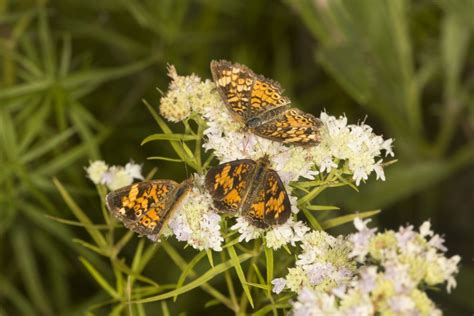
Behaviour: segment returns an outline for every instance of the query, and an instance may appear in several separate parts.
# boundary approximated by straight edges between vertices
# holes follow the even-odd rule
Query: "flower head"
[[[122,187],[132,184],[134,179],[143,180],[143,176],[141,173],[141,165],[130,162],[125,165],[125,167],[121,166],[109,166],[104,162],[99,160],[90,163],[89,167],[86,168],[87,176],[96,184],[104,184],[111,190],[116,190]]]
[[[458,271],[459,255],[449,258],[445,257],[438,241],[440,237],[432,232],[428,223],[422,225],[418,234],[412,226],[401,227],[398,232],[392,231],[378,233],[373,229],[366,228],[368,221],[354,220],[358,232],[343,238],[334,238],[322,232],[310,232],[304,236],[301,247],[303,251],[298,257],[295,268],[290,268],[285,280],[276,282],[279,291],[283,286],[299,294],[293,305],[294,314],[311,315],[327,311],[329,306],[335,315],[372,315],[375,311],[384,314],[422,315],[441,314],[433,303],[419,288],[424,284],[434,286],[447,282],[448,292],[455,284],[454,276]],[[321,298],[331,305],[322,304]],[[351,261],[352,257],[357,257],[357,261]]]
[[[103,176],[107,171],[109,167],[104,161],[98,160],[96,161],[90,162],[90,164],[86,169],[86,171],[87,175],[92,182],[96,184],[100,184]]]
[[[221,228],[220,224],[221,218],[214,210],[212,206],[212,199],[209,194],[200,191],[199,186],[195,186],[191,191],[182,206],[178,208],[170,220],[168,225],[175,236],[179,241],[184,241],[194,248],[200,250],[204,250],[211,249],[215,251],[222,251],[222,243],[224,239],[221,233]],[[195,174],[194,179],[195,183],[202,182],[202,178]]]

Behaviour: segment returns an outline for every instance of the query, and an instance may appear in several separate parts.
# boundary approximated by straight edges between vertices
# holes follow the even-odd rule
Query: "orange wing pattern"
[[[259,126],[251,129],[255,134],[272,140],[301,145],[310,145],[319,143],[320,139],[320,133],[319,131],[322,125],[321,121],[312,115],[297,109],[288,109],[280,115],[275,117]]]
[[[268,225],[277,225],[285,223],[288,219],[291,214],[291,204],[289,200],[288,195],[284,186],[278,174],[273,170],[269,169],[267,172],[263,188],[265,205],[264,222]]]
[[[211,62],[211,71],[219,93],[227,106],[238,120],[244,123],[247,129],[262,137],[285,143],[299,145],[314,145],[319,143],[319,129],[322,123],[312,115],[296,109],[290,109],[290,100],[283,95],[283,90],[278,82],[273,81],[255,73],[244,65],[234,64],[224,60]]]
[[[247,218],[255,226],[263,228],[284,223],[289,217],[291,213],[291,205],[284,186],[276,172],[268,167],[269,164],[268,157],[260,158],[257,162],[248,159],[232,161],[217,166],[210,169],[206,176],[206,187],[213,198],[215,207],[221,211],[233,214],[241,214]]]
[[[169,218],[171,213],[174,209],[176,202],[182,198],[186,192],[190,189],[191,181],[189,180],[179,184],[171,180],[151,180],[133,184],[109,193],[106,197],[106,204],[110,212],[118,219],[123,222],[124,226],[133,231],[142,235],[155,235],[159,234],[163,225]]]
[[[211,72],[220,94],[225,103],[233,115],[240,121],[245,122],[249,116],[249,112],[251,92],[255,80],[253,72],[245,66],[231,63],[226,61],[211,61]]]
[[[221,164],[210,169],[207,174],[205,184],[208,191],[213,197],[216,208],[223,212],[234,214],[238,212],[242,204],[251,181],[251,177],[255,168],[256,163],[252,160],[248,159],[242,159]]]

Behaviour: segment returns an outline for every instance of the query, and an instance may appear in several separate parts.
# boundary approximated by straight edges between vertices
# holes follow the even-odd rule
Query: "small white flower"
[[[212,199],[209,194],[200,192],[198,188],[194,187],[180,208],[176,210],[169,222],[169,226],[178,240],[186,242],[194,248],[200,250],[211,249],[215,251],[221,251],[224,239],[221,233],[220,220],[220,216],[214,212],[212,205]],[[196,180],[197,174],[194,181],[200,181]]]
[[[125,172],[129,174],[133,179],[136,179],[143,180],[144,178],[142,174],[142,165],[136,164],[133,161],[128,163],[125,166]]]
[[[103,176],[107,171],[109,167],[108,166],[104,161],[98,160],[97,161],[91,162],[90,163],[89,167],[86,168],[87,175],[92,182],[96,184],[100,184]]]
[[[113,191],[118,189],[129,185],[133,183],[133,178],[128,172],[127,173],[123,167],[112,166],[109,169],[103,176],[102,178],[102,182],[107,185],[109,189]]]
[[[377,179],[385,180],[385,175],[383,169],[383,162],[381,158],[376,161],[376,158],[381,156],[384,150],[386,155],[394,156],[391,147],[393,140],[389,139],[385,140],[380,136],[374,134],[372,128],[366,124],[354,125],[347,125],[347,118],[344,116],[337,118],[322,112],[320,118],[324,125],[321,129],[321,144],[310,149],[314,161],[319,168],[320,172],[329,172],[338,167],[337,161],[344,161],[344,165],[351,171],[353,179],[358,186],[362,180],[366,181],[372,172],[375,172]]]
[[[248,242],[251,240],[256,239],[262,236],[265,231],[265,230],[257,227],[249,222],[243,217],[237,217],[236,224],[234,224],[231,228],[231,230],[237,230],[240,234],[239,238],[239,242],[246,241],[244,242]]]
[[[285,223],[281,225],[277,225],[273,227],[267,232],[265,236],[267,247],[272,248],[276,250],[282,247],[283,245],[288,244],[295,246],[295,242],[301,241],[305,233],[310,230],[303,222],[299,221],[295,222],[291,216]]]
[[[349,257],[356,257],[359,262],[363,262],[366,256],[369,251],[370,240],[375,234],[376,229],[368,229],[367,224],[372,220],[368,219],[366,220],[362,220],[358,217],[354,219],[354,224],[358,232],[354,234],[350,235],[349,239],[353,244],[353,249]]]
[[[282,278],[277,278],[271,281],[271,282],[273,286],[272,292],[278,294],[282,292],[286,285],[286,279]]]

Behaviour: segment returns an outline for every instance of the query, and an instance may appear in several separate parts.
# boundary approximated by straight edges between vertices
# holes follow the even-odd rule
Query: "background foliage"
[[[394,228],[407,222],[418,224],[430,217],[436,232],[445,233],[450,254],[460,254],[463,258],[459,285],[452,295],[435,294],[435,300],[447,314],[470,314],[474,309],[472,294],[474,279],[473,252],[474,224],[474,52],[473,48],[474,2],[469,0],[425,1],[328,0],[251,1],[185,0],[23,1],[2,0],[0,7],[0,315],[26,315],[83,314],[88,307],[108,297],[77,258],[79,254],[99,270],[112,276],[102,258],[73,241],[84,234],[83,229],[58,223],[46,216],[73,218],[52,182],[52,177],[58,177],[91,218],[102,216],[95,190],[85,177],[83,167],[91,159],[101,158],[112,164],[123,164],[130,159],[143,163],[148,156],[164,156],[172,149],[156,142],[139,147],[140,141],[158,128],[140,99],[145,98],[156,108],[160,95],[155,88],[167,90],[166,63],[175,64],[180,72],[210,77],[208,67],[211,59],[224,58],[242,63],[280,82],[296,105],[317,115],[324,108],[332,115],[346,114],[352,123],[364,118],[380,134],[394,138],[398,163],[388,168],[386,183],[370,181],[357,193],[344,189],[321,197],[321,204],[335,204],[347,211],[383,208],[375,220],[379,227]],[[202,290],[196,290],[168,304],[172,314],[185,311],[190,315],[201,313],[208,298]],[[157,253],[147,267],[161,282],[175,283],[181,272],[167,269],[169,258]],[[183,179],[187,170],[180,164],[151,161],[144,164],[145,170],[158,167],[157,177]],[[167,314],[163,304],[146,304],[147,311]],[[187,248],[178,252],[189,259],[196,253]],[[217,307],[209,307],[209,314],[223,312]],[[343,227],[330,232],[336,235],[350,228]]]

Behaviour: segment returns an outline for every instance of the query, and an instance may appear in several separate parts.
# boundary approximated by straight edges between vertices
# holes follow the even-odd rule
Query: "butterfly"
[[[283,91],[279,83],[256,74],[246,66],[223,60],[217,61],[213,60],[210,65],[212,76],[221,97],[235,119],[244,124],[246,129],[259,136],[272,140],[295,145],[314,145],[320,143],[320,129],[322,125],[321,121],[313,115],[291,107],[289,98],[282,95]]]
[[[136,183],[111,192],[106,197],[106,205],[110,212],[129,229],[141,235],[145,235],[152,240],[156,241],[159,237],[162,229],[174,212],[184,199],[193,186],[192,179],[187,179],[180,184],[171,180],[153,180]]]
[[[210,168],[206,175],[205,182],[205,187],[211,195],[214,201],[214,206],[221,212],[232,214],[240,214],[247,218],[254,225],[261,228],[265,228],[269,226],[281,224],[287,221],[291,213],[291,205],[285,188],[279,176],[276,171],[270,168],[270,162],[267,155],[255,161],[250,159],[243,159],[227,162],[214,167]]]

